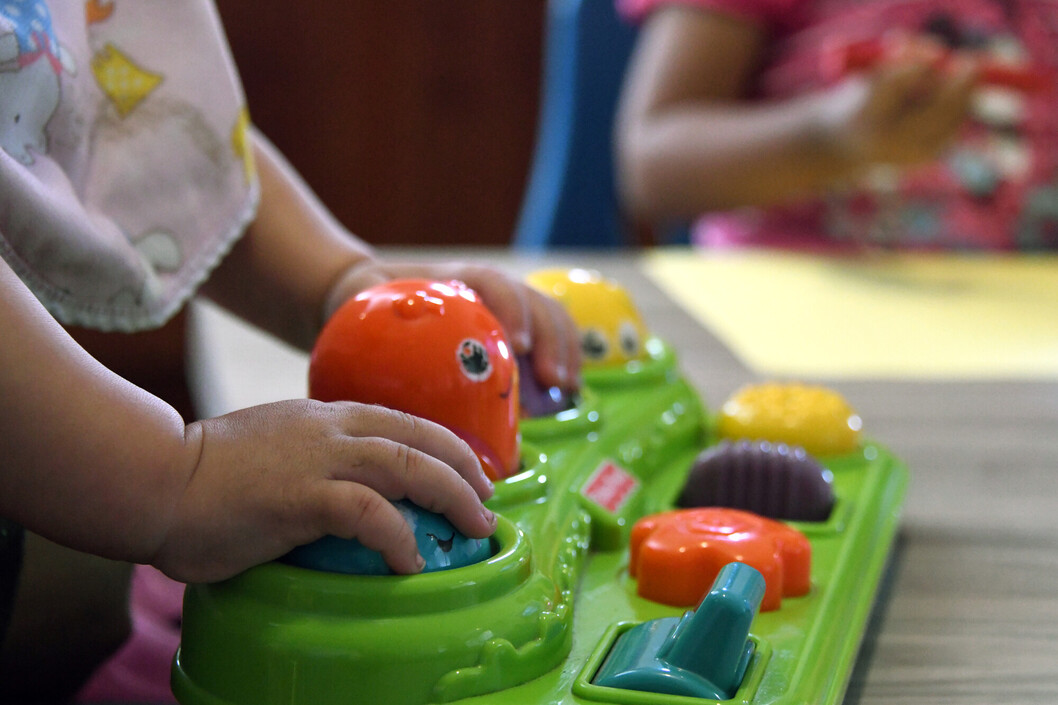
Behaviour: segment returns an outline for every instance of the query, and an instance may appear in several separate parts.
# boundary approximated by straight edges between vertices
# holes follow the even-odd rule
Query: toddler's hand
[[[390,263],[368,258],[348,270],[332,289],[325,312],[327,318],[346,300],[365,288],[399,278],[423,278],[443,281],[460,280],[475,290],[503,326],[516,354],[530,354],[536,379],[545,387],[557,386],[570,392],[578,388],[581,363],[579,337],[575,324],[560,304],[523,283],[491,267],[465,263],[419,264]]]
[[[197,461],[181,498],[175,506],[164,542],[151,562],[172,577],[191,583],[223,579],[328,534],[354,539],[379,552],[396,573],[416,573],[423,567],[412,531],[390,500],[406,498],[430,511],[445,515],[460,531],[475,539],[492,535],[496,517],[481,504],[493,491],[471,448],[446,429],[431,422],[382,407],[348,402],[325,403],[308,400],[290,400],[251,408],[187,426],[188,447],[198,449]]]
[[[824,123],[830,127],[831,144],[841,156],[861,165],[886,164],[897,166],[910,166],[932,161],[951,143],[968,114],[973,92],[977,84],[978,65],[967,56],[952,54],[946,61],[940,61],[948,52],[928,39],[905,40],[893,54],[893,60],[882,63],[872,71],[849,78],[830,91],[824,98]]]

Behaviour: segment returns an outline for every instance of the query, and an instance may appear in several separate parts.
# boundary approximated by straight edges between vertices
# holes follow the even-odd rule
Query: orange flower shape
[[[722,567],[730,562],[739,561],[756,568],[765,578],[766,587],[761,606],[762,611],[779,609],[782,597],[802,596],[810,591],[811,545],[802,533],[783,523],[748,512],[729,508],[709,507],[670,511],[645,517],[633,527],[630,542],[630,574],[638,579],[637,591],[640,596],[664,604],[681,607],[695,607],[709,589]]]

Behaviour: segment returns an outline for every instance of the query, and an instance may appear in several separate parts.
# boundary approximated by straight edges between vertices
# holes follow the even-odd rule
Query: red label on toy
[[[635,477],[612,461],[608,460],[601,463],[581,489],[582,495],[609,512],[615,514],[621,510],[638,488],[640,484]]]

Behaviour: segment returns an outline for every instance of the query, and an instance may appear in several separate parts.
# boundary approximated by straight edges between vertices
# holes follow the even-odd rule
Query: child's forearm
[[[768,51],[769,34],[763,27],[736,17],[687,5],[673,4],[655,12],[643,26],[622,96],[615,133],[620,180],[625,203],[637,214],[649,219],[674,216],[693,217],[704,211],[771,203],[815,192],[857,168],[827,144],[826,113],[820,97],[799,98],[785,103],[762,104],[746,101],[746,93]]]
[[[935,160],[956,136],[967,115],[980,70],[970,55],[956,57],[938,68],[935,44],[922,40],[904,43],[891,60],[863,75],[790,98],[768,103],[745,99],[760,62],[768,57],[766,31],[751,22],[683,5],[673,5],[654,14],[643,29],[622,100],[617,128],[618,160],[623,196],[633,212],[647,219],[676,216],[691,217],[705,211],[769,205],[819,196],[842,182],[858,178],[878,163],[908,168]]]
[[[261,202],[256,219],[202,290],[213,300],[286,341],[304,349],[311,349],[325,319],[343,302],[368,287],[396,278],[459,278],[477,290],[511,337],[516,354],[532,353],[534,368],[542,383],[575,389],[579,372],[579,344],[575,327],[561,306],[493,268],[458,262],[418,264],[388,263],[375,257],[371,248],[338,223],[280,154],[259,135],[255,135],[258,170],[261,183]]]
[[[622,136],[621,180],[628,201],[639,214],[648,217],[679,215],[689,218],[704,211],[772,204],[818,193],[840,181],[858,174],[863,168],[829,143],[825,129],[825,117],[819,96],[810,96],[778,105],[751,107],[744,104],[689,105],[667,110],[656,117],[643,119]]]
[[[0,263],[0,379],[0,513],[55,541],[77,549],[123,560],[148,561],[163,539],[176,502],[197,459],[198,448],[185,442],[183,422],[174,409],[110,372],[84,352],[48,314],[5,263]]]
[[[255,153],[261,188],[261,200],[256,219],[203,288],[205,294],[230,310],[286,341],[304,349],[311,347],[322,323],[325,302],[336,280],[357,262],[372,255],[371,247],[356,238],[338,222],[273,146],[255,131]]]

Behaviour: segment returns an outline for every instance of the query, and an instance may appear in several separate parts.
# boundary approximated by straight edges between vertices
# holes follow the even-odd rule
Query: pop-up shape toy
[[[489,540],[468,538],[458,531],[441,515],[429,512],[407,501],[393,503],[412,528],[420,554],[425,560],[424,573],[466,566],[488,559],[492,554]],[[329,572],[362,575],[389,575],[393,574],[379,552],[368,548],[355,539],[345,539],[334,536],[327,536],[315,542],[298,547],[282,558],[282,562],[301,567]]]
[[[725,440],[702,452],[695,460],[677,502],[680,507],[722,506],[747,510],[774,519],[815,522],[827,520],[834,504],[833,475],[801,447],[765,441],[745,441],[733,442]]]
[[[631,533],[629,572],[637,581],[637,594],[651,600],[673,606],[689,606],[695,604],[725,565],[736,560],[750,564],[765,576],[766,586],[761,609],[767,611],[779,609],[782,598],[803,595],[810,591],[811,544],[801,532],[785,524],[746,511],[717,507],[669,511],[645,517],[637,522]]]
[[[527,282],[563,305],[580,330],[584,370],[619,365],[629,361],[643,359],[646,355],[645,344],[649,334],[637,309],[626,291],[616,283],[604,277],[598,271],[583,269],[551,269],[532,273],[527,278]]]
[[[351,700],[392,705],[433,705],[462,702],[477,705],[667,705],[684,699],[670,694],[668,681],[642,690],[607,679],[618,672],[682,668],[711,683],[710,696],[687,702],[716,703],[716,696],[747,705],[840,704],[897,526],[907,480],[906,468],[883,447],[858,435],[858,417],[829,394],[782,385],[741,392],[715,417],[678,367],[675,349],[638,329],[640,354],[587,363],[574,406],[548,416],[518,416],[516,397],[499,402],[516,372],[508,347],[491,339],[491,320],[483,333],[469,333],[454,311],[478,298],[459,283],[407,282],[364,293],[331,346],[349,345],[349,355],[315,356],[331,373],[376,397],[337,389],[332,397],[383,403],[437,421],[461,434],[511,475],[499,479],[489,505],[499,520],[488,558],[466,566],[414,575],[359,575],[271,562],[219,583],[187,586],[180,647],[173,662],[173,692],[183,705],[345,705]],[[677,500],[703,478],[695,478],[695,461],[724,441],[807,447],[831,479],[835,503],[825,519],[792,519],[788,529],[808,538],[812,569],[784,566],[782,607],[765,612],[775,580],[767,568],[748,639],[749,609],[736,609],[716,627],[698,627],[712,611],[710,598],[687,621],[679,617],[708,591],[715,572],[695,583],[677,606],[637,593],[651,579],[628,565],[650,551],[630,547],[633,529],[641,518],[676,512],[686,528],[703,508],[679,510]],[[555,276],[574,283],[562,289],[580,329],[620,331],[629,305],[625,291],[594,273]],[[714,570],[754,557],[738,555],[714,559]],[[602,292],[611,294],[604,303],[577,305]],[[466,404],[452,402],[459,389],[470,395]],[[759,480],[752,470],[739,475],[749,485]],[[473,424],[502,417],[500,428]],[[361,322],[377,326],[378,332],[358,330]],[[678,645],[664,646],[668,636],[681,638]]]
[[[765,581],[760,572],[745,563],[731,562],[720,570],[710,590],[706,593],[695,611],[688,612],[682,617],[661,618],[640,624],[620,635],[593,680],[594,684],[607,687],[718,700],[731,700],[742,681],[754,649],[749,636],[750,626],[759,608],[765,589]]]
[[[828,388],[796,383],[766,383],[746,386],[736,392],[721,407],[716,429],[721,438],[735,441],[745,439],[767,441],[801,447],[814,456],[834,455],[852,452],[859,447],[862,420],[841,395]]]
[[[511,475],[519,466],[517,425],[518,375],[500,324],[482,304],[474,291],[457,281],[398,280],[367,289],[343,305],[326,324],[311,354],[309,373],[309,396],[324,401],[344,400],[381,404],[427,418],[445,426],[471,444],[492,480]],[[490,541],[466,538],[443,517],[404,501],[394,503],[413,529],[427,572],[468,565],[488,558],[491,554]],[[364,547],[358,540],[329,536],[288,552],[282,562],[321,571],[367,575],[393,574],[377,551]]]
[[[561,304],[569,314],[578,328],[584,371],[615,369],[631,361],[643,360],[648,356],[645,346],[649,334],[632,300],[622,287],[593,270],[576,269],[547,269],[531,273],[525,279],[529,285]],[[555,414],[574,407],[574,401],[568,393],[557,387],[540,388],[528,371],[527,360],[520,360],[521,370],[523,410],[528,419]]]
[[[460,436],[476,451],[488,476],[495,481],[513,475],[520,466],[518,426],[519,388],[514,356],[500,324],[472,289],[459,281],[397,280],[367,289],[342,305],[323,328],[310,357],[309,396],[322,401],[346,400],[383,405],[437,422]]]

